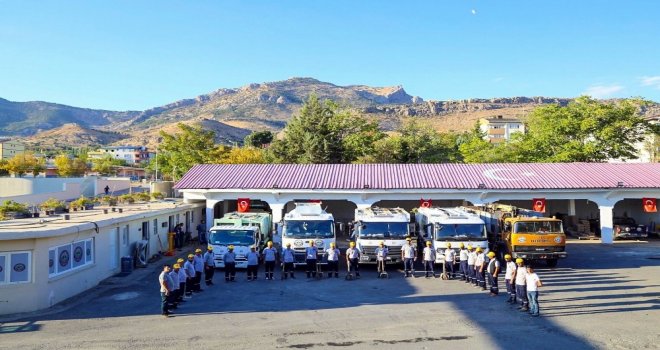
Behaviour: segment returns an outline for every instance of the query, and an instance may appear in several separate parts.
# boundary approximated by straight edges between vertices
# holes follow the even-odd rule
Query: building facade
[[[492,118],[485,118],[479,120],[480,129],[485,135],[486,140],[492,143],[498,143],[508,141],[514,133],[525,133],[525,125],[521,120],[512,118],[505,118],[500,115]]]
[[[88,153],[89,159],[99,159],[111,154],[114,159],[124,160],[127,164],[134,165],[148,163],[153,154],[144,146],[109,146],[107,147],[103,147],[96,151]]]
[[[25,151],[25,145],[17,141],[9,140],[0,140],[0,159],[10,159],[19,154],[23,154]]]

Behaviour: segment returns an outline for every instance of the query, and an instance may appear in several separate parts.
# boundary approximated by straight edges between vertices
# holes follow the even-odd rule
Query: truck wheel
[[[551,268],[553,268],[557,266],[558,260],[556,259],[548,259],[546,262],[547,266]]]

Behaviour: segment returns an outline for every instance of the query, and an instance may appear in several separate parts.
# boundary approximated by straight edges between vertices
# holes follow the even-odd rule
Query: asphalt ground
[[[660,341],[660,242],[618,242],[608,247],[593,241],[570,241],[567,249],[570,256],[553,269],[541,267],[537,270],[544,284],[540,292],[541,317],[533,318],[505,302],[506,296],[490,297],[487,293],[462,282],[420,278],[404,278],[401,272],[391,266],[389,279],[376,279],[375,267],[362,266],[360,280],[347,281],[342,278],[305,279],[304,271],[296,271],[296,280],[281,281],[276,270],[276,280],[266,281],[261,268],[258,282],[248,282],[244,272],[239,272],[236,283],[225,283],[222,270],[216,272],[214,285],[195,295],[177,310],[175,317],[165,318],[159,315],[159,296],[157,278],[162,262],[155,263],[126,277],[113,277],[92,290],[43,312],[0,317],[0,349],[211,349],[371,349],[440,349],[449,348],[512,349],[658,349]],[[504,290],[503,281],[500,277],[500,289]]]

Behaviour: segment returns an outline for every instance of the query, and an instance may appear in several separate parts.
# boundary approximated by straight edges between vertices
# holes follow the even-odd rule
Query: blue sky
[[[471,0],[401,1],[290,1],[120,1],[72,0],[64,1],[0,0],[0,97],[16,101],[40,100],[84,107],[118,110],[142,110],[227,87],[238,87],[249,83],[281,80],[296,76],[308,76],[339,85],[360,84],[376,86],[402,85],[410,94],[436,100],[482,97],[533,96],[571,97],[586,94],[604,98],[639,96],[660,102],[660,0],[619,1],[563,0],[539,1]]]

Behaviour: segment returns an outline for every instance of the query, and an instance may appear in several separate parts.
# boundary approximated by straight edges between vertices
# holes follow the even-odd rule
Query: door
[[[146,240],[147,242],[146,247],[146,255],[148,258],[149,254],[149,242],[150,236],[149,232],[150,228],[149,221],[144,221],[146,222],[142,222],[142,240]]]

